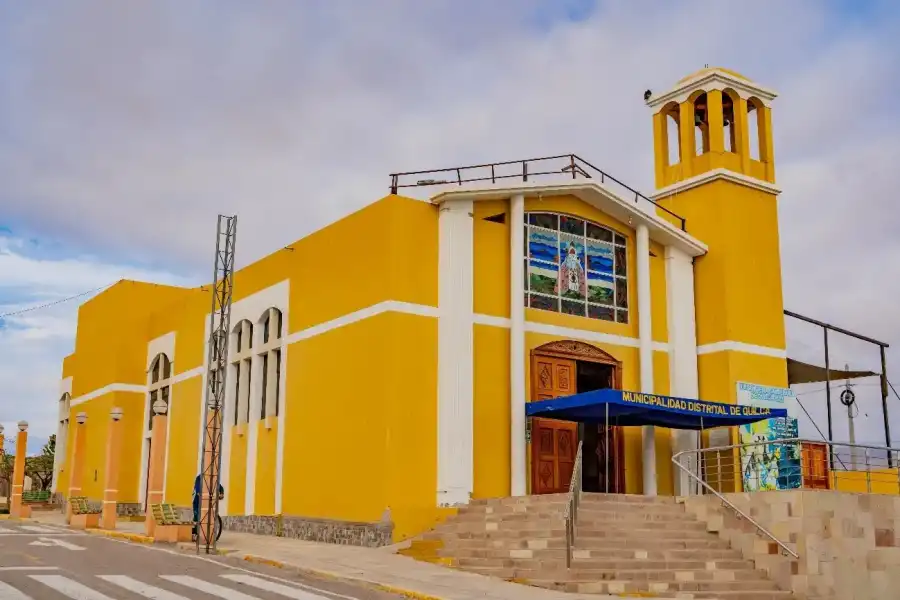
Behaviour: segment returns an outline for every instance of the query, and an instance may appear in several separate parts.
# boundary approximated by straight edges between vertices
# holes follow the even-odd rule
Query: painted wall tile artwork
[[[573,216],[551,213],[528,213],[526,217],[526,305],[532,308],[622,323],[628,323],[628,295],[626,238],[610,229]]]

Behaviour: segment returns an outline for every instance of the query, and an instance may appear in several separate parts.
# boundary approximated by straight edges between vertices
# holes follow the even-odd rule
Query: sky
[[[214,221],[218,213],[239,214],[238,265],[250,262],[387,194],[388,173],[575,152],[639,190],[653,190],[651,121],[641,96],[646,89],[662,91],[706,64],[728,67],[780,93],[774,104],[774,120],[785,307],[900,345],[900,235],[896,191],[900,186],[900,114],[892,102],[900,89],[900,10],[889,1],[738,1],[444,0],[273,0],[251,3],[229,0],[117,2],[113,0],[22,2],[0,0],[0,315],[54,302],[128,278],[188,285],[204,283],[211,268]],[[19,418],[30,421],[34,448],[54,432],[61,361],[73,348],[77,307],[84,297],[0,319],[0,420],[10,431]],[[858,381],[858,438],[883,442],[878,382]],[[790,323],[787,349],[796,359],[821,359],[821,331]],[[834,337],[832,363],[878,369],[877,350]],[[823,385],[797,388],[804,404],[824,428]],[[890,349],[887,368],[900,384],[900,352]],[[900,437],[900,400],[892,396],[893,429]],[[846,417],[837,415],[834,435],[846,437]]]

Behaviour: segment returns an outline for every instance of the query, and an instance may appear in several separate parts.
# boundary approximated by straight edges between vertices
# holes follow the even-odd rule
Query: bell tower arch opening
[[[658,95],[650,95],[647,103],[654,112],[654,137],[657,187],[662,188],[720,169],[724,169],[774,184],[774,155],[772,143],[770,104],[777,94],[732,71],[719,68],[706,68],[678,82],[671,91]],[[677,140],[678,160],[674,160],[672,140]],[[673,121],[677,132],[677,137],[672,130]]]

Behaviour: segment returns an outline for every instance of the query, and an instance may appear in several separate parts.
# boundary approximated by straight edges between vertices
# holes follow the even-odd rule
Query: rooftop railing
[[[612,184],[618,188],[620,197],[632,199],[636,205],[641,201],[648,202],[673,218],[679,225],[681,230],[686,231],[686,219],[588,162],[574,153],[555,156],[417,171],[392,173],[390,189],[392,194],[397,194],[400,189],[444,185],[456,185],[461,186],[468,183],[489,182],[495,185],[498,181],[511,180],[519,180],[526,182],[534,178],[561,175],[575,179],[581,178],[598,180],[602,184]]]

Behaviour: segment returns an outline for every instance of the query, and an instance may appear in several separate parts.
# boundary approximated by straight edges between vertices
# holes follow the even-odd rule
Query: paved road
[[[397,596],[345,583],[307,578],[279,569],[251,565],[225,557],[201,557],[159,547],[134,544],[44,525],[29,525],[0,521],[0,600],[137,600],[143,598],[158,600],[207,600],[214,598],[233,600],[397,600]]]

